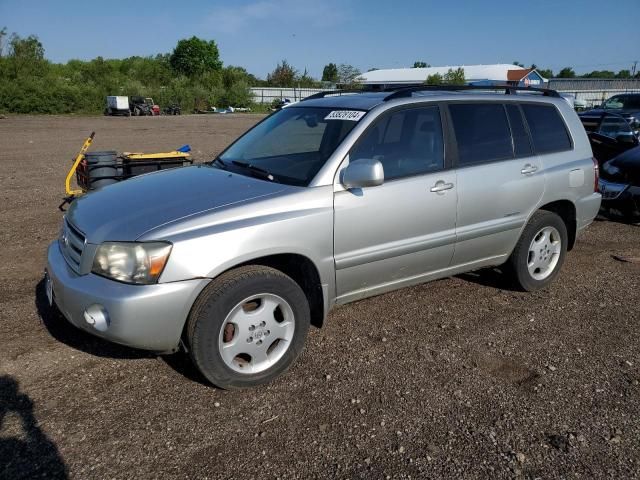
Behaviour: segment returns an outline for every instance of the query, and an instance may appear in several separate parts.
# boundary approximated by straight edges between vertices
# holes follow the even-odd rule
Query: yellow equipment
[[[90,136],[85,140],[68,173],[65,180],[65,191],[66,195],[58,208],[64,212],[64,205],[72,202],[74,198],[96,188],[149,172],[188,165],[194,163],[189,154],[190,147],[186,145],[177,150],[158,153],[132,153],[126,152],[118,157],[112,152],[113,157],[108,168],[112,170],[114,174],[105,176],[99,174],[104,172],[104,166],[92,166],[85,156],[95,136],[93,131]],[[75,175],[78,188],[73,189],[70,182]]]

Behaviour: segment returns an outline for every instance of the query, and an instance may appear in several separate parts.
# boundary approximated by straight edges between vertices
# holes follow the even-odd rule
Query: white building
[[[382,88],[393,86],[422,84],[429,76],[437,74],[444,76],[450,69],[455,70],[459,68],[463,68],[467,84],[482,85],[500,83],[507,83],[522,86],[536,86],[543,87],[547,79],[543,78],[535,69],[529,69],[510,64],[496,64],[494,65],[465,65],[419,68],[409,68],[383,69],[367,72],[361,75],[361,83],[370,86],[378,86]]]

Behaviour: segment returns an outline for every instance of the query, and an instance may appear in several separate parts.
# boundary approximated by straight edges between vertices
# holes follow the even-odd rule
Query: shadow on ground
[[[496,268],[489,268],[457,275],[457,278],[473,283],[487,287],[510,291],[521,291],[515,285],[508,275]]]
[[[77,328],[67,321],[56,307],[50,307],[47,300],[45,282],[43,278],[35,287],[35,305],[39,316],[50,335],[58,341],[74,349],[99,357],[134,360],[139,359],[158,358],[157,353],[124,346],[107,341]],[[210,385],[195,367],[186,352],[181,350],[174,354],[159,356],[167,365],[181,375],[195,382],[207,385]]]
[[[67,468],[55,444],[40,428],[34,414],[34,403],[26,394],[20,392],[18,383],[13,377],[3,374],[0,378],[0,478],[7,479],[30,478],[67,479],[68,475]]]

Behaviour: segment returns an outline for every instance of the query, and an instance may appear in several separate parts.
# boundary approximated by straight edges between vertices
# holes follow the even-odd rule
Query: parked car
[[[149,174],[106,187],[74,200],[64,218],[60,238],[49,245],[46,275],[48,297],[72,324],[107,340],[159,352],[175,352],[182,344],[207,380],[225,389],[260,385],[283,373],[301,352],[310,325],[321,327],[332,307],[404,287],[487,267],[501,266],[517,287],[529,292],[550,286],[581,231],[591,223],[599,210],[598,172],[585,131],[573,109],[553,90],[523,89],[538,94],[517,95],[511,86],[507,95],[477,92],[471,87],[416,87],[387,92],[315,95],[268,116],[233,143],[211,163]],[[374,330],[385,319],[371,319]]]
[[[606,113],[611,113],[620,115],[628,122],[637,135],[640,128],[640,93],[624,93],[626,94],[615,95],[603,102],[600,108],[594,109],[581,113],[580,116],[588,123],[596,120]]]
[[[639,144],[639,140],[628,121],[622,116],[618,114],[601,111],[600,113],[587,116],[581,115],[580,117],[591,144],[594,155],[600,166],[611,159],[625,151],[635,147]]]
[[[604,210],[618,213],[628,220],[634,222],[640,221],[640,145],[630,149],[603,164],[599,185],[599,189],[602,195],[602,206]]]

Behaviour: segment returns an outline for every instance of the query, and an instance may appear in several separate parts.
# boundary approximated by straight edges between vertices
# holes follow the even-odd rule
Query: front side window
[[[553,105],[531,104],[523,104],[522,109],[529,127],[534,147],[536,153],[546,153],[571,150],[571,142],[565,125],[557,109]]]
[[[444,153],[442,129],[439,108],[435,106],[404,109],[384,116],[376,121],[362,136],[350,153],[350,161],[361,159],[376,159],[382,163],[386,180],[421,174],[441,170],[444,166]]]
[[[274,114],[248,132],[216,159],[215,165],[241,174],[254,176],[268,180],[292,185],[307,186],[346,136],[366,113],[362,111],[351,111],[328,108],[300,107],[288,107]]]
[[[458,160],[460,166],[501,160],[513,158],[513,148],[511,134],[505,110],[502,104],[455,104],[449,105],[449,107],[458,147]]]

